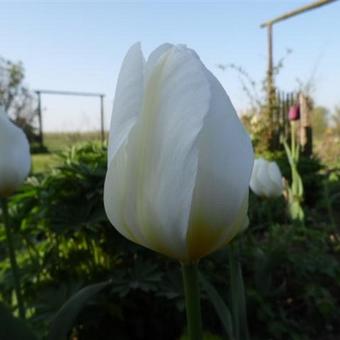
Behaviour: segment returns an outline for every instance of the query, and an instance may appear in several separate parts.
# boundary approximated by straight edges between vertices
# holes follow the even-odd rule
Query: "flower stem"
[[[182,264],[182,268],[184,288],[185,295],[186,311],[187,320],[189,337],[190,340],[203,340],[202,324],[201,319],[200,293],[198,278],[198,263],[190,263],[188,264]]]
[[[12,234],[9,222],[8,207],[7,199],[2,197],[1,202],[3,220],[5,229],[8,248],[11,267],[14,282],[14,286],[20,318],[25,319],[25,311],[22,298],[20,286],[20,280],[17,263],[16,259],[15,250],[12,237]]]

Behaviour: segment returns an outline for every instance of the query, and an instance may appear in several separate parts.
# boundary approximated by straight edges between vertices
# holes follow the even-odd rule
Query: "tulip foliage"
[[[303,183],[300,175],[298,169],[298,165],[300,157],[300,148],[299,144],[296,140],[296,136],[297,132],[296,127],[296,122],[292,121],[291,124],[291,143],[290,147],[285,139],[283,142],[284,146],[290,167],[291,171],[291,184],[288,190],[288,199],[289,205],[290,215],[292,219],[299,222],[303,222],[304,218],[304,212],[302,207],[302,203],[304,198],[304,192]]]
[[[19,266],[21,270],[23,294],[31,327],[41,338],[45,338],[54,317],[67,300],[85,286],[112,279],[111,284],[85,301],[77,316],[73,315],[70,333],[75,337],[86,340],[97,338],[139,339],[148,338],[171,340],[178,338],[185,332],[185,316],[183,310],[183,291],[180,271],[176,263],[127,240],[112,228],[106,217],[102,201],[103,189],[106,171],[106,150],[96,145],[91,144],[72,148],[60,160],[60,166],[51,171],[33,176],[17,195],[11,197],[9,205]],[[284,201],[283,196],[271,201],[259,199],[251,192],[249,214],[252,222],[242,240],[238,257],[242,264],[247,302],[249,328],[252,339],[269,339],[296,338],[323,339],[326,327],[333,328],[326,332],[335,337],[339,329],[340,304],[336,298],[340,293],[340,267],[337,255],[338,243],[335,234],[331,231],[327,211],[327,201],[321,189],[311,209],[307,199],[305,211],[313,211],[307,227],[303,230],[289,225],[284,215]],[[200,260],[200,271],[205,281],[201,281],[203,325],[204,331],[218,335],[210,339],[219,339],[231,329],[232,317],[226,318],[232,307],[228,277],[229,267],[227,248]],[[14,308],[13,283],[4,241],[4,231],[0,221],[0,299]],[[340,187],[340,176],[333,173],[331,181],[324,177],[317,177],[321,183],[327,181],[329,197],[335,199]],[[284,157],[280,156],[279,163],[285,177],[289,175],[289,165]],[[314,180],[316,172],[310,166],[303,168],[303,174]],[[272,209],[272,222],[265,219],[266,214],[259,215],[264,209]],[[337,218],[335,209],[333,218]]]

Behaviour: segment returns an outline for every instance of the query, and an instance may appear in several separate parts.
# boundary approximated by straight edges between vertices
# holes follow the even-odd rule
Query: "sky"
[[[246,71],[256,82],[260,92],[267,65],[267,32],[259,27],[261,23],[312,1],[257,0],[221,1],[196,1],[192,0],[174,1],[39,1],[0,1],[0,56],[13,61],[23,61],[26,73],[25,83],[33,90],[40,89],[81,91],[101,93],[105,94],[105,126],[109,126],[115,87],[121,63],[127,50],[134,43],[140,40],[145,55],[164,42],[185,44],[196,51],[205,65],[211,70],[223,85],[238,112],[243,112],[249,105],[249,100],[242,87],[239,73],[230,68],[222,70],[217,65],[236,64]],[[295,91],[301,84],[312,83],[312,94],[316,104],[325,106],[331,110],[340,103],[340,0],[333,3],[282,22],[274,26],[274,63],[285,56],[284,65],[276,79],[277,85],[284,91]],[[42,99],[44,131],[74,131],[99,129],[99,99],[45,95]],[[286,55],[288,49],[292,52]]]

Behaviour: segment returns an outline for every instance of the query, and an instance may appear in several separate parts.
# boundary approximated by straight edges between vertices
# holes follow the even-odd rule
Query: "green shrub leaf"
[[[52,322],[48,338],[50,340],[66,340],[68,333],[72,327],[79,313],[86,303],[103,289],[111,283],[111,281],[107,281],[95,284],[83,288],[69,299],[62,307],[57,313],[53,321]]]
[[[0,339],[17,340],[37,340],[36,336],[32,332],[23,320],[15,318],[4,304],[0,303]]]
[[[232,321],[232,317],[229,309],[215,288],[206,280],[204,276],[200,273],[200,281],[202,285],[203,289],[204,289],[208,296],[210,301],[214,307],[217,314],[230,340],[234,340]]]

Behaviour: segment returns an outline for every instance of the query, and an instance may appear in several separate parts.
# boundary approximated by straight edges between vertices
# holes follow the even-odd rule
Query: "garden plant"
[[[0,193],[2,202],[0,232],[0,339],[26,340],[99,339],[230,339],[235,340],[262,339],[332,340],[340,337],[340,237],[339,233],[340,169],[323,163],[316,157],[300,154],[292,129],[291,144],[274,151],[261,149],[253,165],[253,150],[250,139],[223,88],[194,52],[184,46],[162,45],[152,52],[145,63],[140,44],[131,46],[123,62],[117,86],[107,146],[92,142],[66,147],[58,156],[58,161],[52,170],[31,173],[25,182],[30,166],[28,143],[22,132],[7,117],[5,112],[0,113]]]

